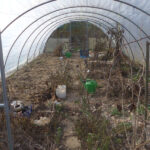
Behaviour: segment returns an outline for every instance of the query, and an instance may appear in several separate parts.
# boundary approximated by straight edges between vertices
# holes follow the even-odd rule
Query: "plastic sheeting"
[[[127,44],[124,50],[131,57],[133,51],[134,58],[142,63],[144,61],[144,57],[146,42],[150,38],[147,38],[150,34],[149,26],[150,22],[150,1],[144,0],[120,0],[124,3],[112,0],[58,0],[54,1],[50,0],[33,0],[27,1],[13,0],[0,0],[0,17],[1,21],[0,25],[0,29],[2,33],[3,51],[5,67],[6,72],[12,71],[16,68],[18,64],[21,65],[31,60],[43,52],[45,44],[49,36],[60,26],[66,23],[73,21],[88,21],[92,23],[97,24],[100,28],[107,27],[111,28],[116,26],[116,23],[120,23],[120,24],[125,31],[124,36],[125,38],[124,43],[130,43],[129,45]],[[126,2],[139,8],[137,9],[127,5]],[[134,41],[139,40],[138,43]],[[19,19],[13,20],[18,17]],[[27,13],[23,13],[27,11]],[[41,5],[38,7],[36,6]],[[138,10],[141,9],[142,11]]]

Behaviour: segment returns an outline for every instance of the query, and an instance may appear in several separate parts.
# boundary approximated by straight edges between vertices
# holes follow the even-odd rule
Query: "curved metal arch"
[[[45,2],[35,6],[24,12],[17,17],[8,24],[1,32],[2,33],[13,23],[21,17],[34,9],[35,9],[46,4],[56,1],[57,0],[50,0],[52,1]]]
[[[131,52],[133,59],[134,59],[133,53],[131,47],[130,48]],[[113,27],[115,26],[110,25]],[[37,36],[39,35],[38,33]],[[30,54],[30,49],[29,52]],[[53,25],[55,26],[57,25]],[[93,16],[92,17],[93,19]],[[98,19],[98,18],[97,17],[97,19]],[[63,18],[63,20],[64,20],[64,19]],[[57,28],[58,27],[56,27],[56,28]],[[126,39],[126,41],[127,41],[127,40]],[[33,40],[33,42],[34,42],[34,41]]]
[[[18,63],[19,63],[22,51],[23,51],[25,45],[34,32],[34,30],[27,39],[23,45],[21,49],[20,56],[19,54],[19,58],[18,61],[19,59]],[[31,46],[32,48],[33,42],[29,49],[29,52],[27,58],[29,57]],[[55,19],[55,21],[46,26],[44,29],[47,27],[53,23],[57,22],[56,21]],[[36,35],[38,36],[40,33],[40,32]],[[62,19],[66,18],[68,17],[64,17]],[[85,15],[84,15],[84,16],[88,17]],[[43,30],[43,29],[41,30],[42,32]],[[97,17],[97,19],[98,19],[98,18]],[[59,18],[59,20],[60,20],[60,19]],[[100,20],[100,19],[99,18],[99,20]],[[38,28],[39,28],[39,27],[38,26]]]
[[[32,46],[35,40],[35,38],[32,44]],[[31,48],[30,48],[29,53],[30,53]],[[90,17],[95,18],[93,16]],[[39,34],[37,34],[37,38]],[[65,16],[64,18],[66,18]],[[98,17],[97,19],[99,19]],[[29,57],[29,54],[28,54]],[[82,15],[83,16],[83,15]],[[95,17],[96,18],[96,17]],[[133,53],[132,53],[133,54]]]
[[[123,28],[127,30],[135,40],[137,39],[133,36],[133,34],[131,33],[130,32],[126,27],[123,26],[125,25],[120,24]],[[145,61],[144,54],[142,48],[139,43],[138,41],[137,43],[139,46],[144,59]],[[119,23],[117,21],[107,16],[105,17],[108,18],[111,20],[114,20],[112,21]],[[104,15],[99,14],[99,15],[104,16]],[[92,15],[92,17],[93,17],[93,16]]]
[[[132,49],[130,45],[128,44],[127,44],[129,48],[130,49],[133,60],[134,60],[133,50]],[[129,43],[128,42],[124,35],[123,34],[123,39],[127,42],[125,43]],[[95,23],[100,26],[101,25],[102,25],[102,23],[100,24],[97,24],[99,23],[94,20]],[[116,27],[111,24],[108,24],[112,27],[110,28],[113,28]],[[109,28],[108,25],[104,24],[103,25],[106,25],[102,27],[104,27],[107,28],[105,27]],[[56,26],[55,31],[57,28]],[[54,32],[53,30],[52,32]],[[90,21],[90,20],[89,19],[89,21]],[[100,28],[100,27],[99,26],[99,28]],[[49,36],[48,37],[49,39]],[[44,39],[44,41],[45,41],[45,40]]]
[[[122,4],[124,4],[133,8],[134,8],[147,15],[150,16],[150,14],[147,12],[134,5],[131,4],[124,1],[118,0],[113,0]]]
[[[38,42],[39,43],[41,39],[45,34],[45,32],[46,34],[48,30],[52,30],[50,29],[53,28],[54,25],[54,27],[58,24],[59,24],[61,19],[59,19],[57,20],[55,20],[56,25],[55,23],[53,26],[52,24],[52,27],[48,28],[44,33],[44,35],[43,33]],[[31,49],[34,43],[34,42],[39,35],[39,32],[36,37],[34,39],[29,50],[27,57],[27,64],[28,62],[28,58],[30,54]],[[38,45],[37,43],[37,45],[33,54],[34,54],[35,57],[35,53],[37,49]],[[65,18],[67,18],[65,19],[69,18],[69,16],[67,16],[65,17],[62,18],[63,21]],[[87,16],[85,17],[92,18],[91,16]],[[42,28],[41,33],[43,30]],[[56,22],[57,21],[59,21],[57,23]],[[76,17],[75,15],[74,18]],[[79,16],[79,15],[78,14],[78,16]],[[70,17],[70,18],[71,18],[72,17]],[[79,20],[79,19],[78,18],[78,20]],[[87,20],[87,19],[86,18],[86,20]],[[48,26],[49,26],[49,25],[48,24]],[[46,28],[47,28],[47,27],[46,26]],[[44,27],[44,29],[45,29],[45,28]]]
[[[87,19],[82,19],[84,20],[80,19],[77,19],[79,20],[73,20],[73,22],[81,22],[79,21],[86,22],[86,21],[91,24],[92,24],[98,28],[101,29],[103,28],[104,29],[103,32],[106,34],[104,31],[105,30],[105,31],[109,31],[107,30],[110,29],[112,26],[111,27],[106,24],[105,24],[101,22],[99,22],[94,19],[92,21]],[[48,35],[46,35],[43,40],[41,44],[41,45],[45,45],[46,42],[53,33],[54,32],[56,32],[54,31],[58,29],[56,28],[55,28],[51,31],[51,35],[46,36]],[[62,26],[71,22],[72,20],[65,23],[62,24],[61,26]],[[40,51],[39,49],[39,53],[40,55]]]
[[[49,13],[48,13],[40,17],[27,26],[17,37],[10,48],[8,52],[8,55],[6,56],[8,56],[11,50],[15,44],[16,42],[23,33],[32,25],[36,22],[44,17],[54,13],[55,12],[51,12]],[[60,15],[53,17],[48,20],[50,20],[60,16]],[[56,10],[59,11],[64,10],[64,9],[58,9],[60,10]],[[71,9],[69,8],[65,8],[65,10],[68,9]],[[71,14],[69,13],[64,13],[67,14]],[[77,8],[79,7],[74,7]],[[8,59],[7,57],[6,60]],[[81,10],[80,12],[82,12]],[[72,11],[71,13],[73,13]],[[83,6],[82,5],[82,7],[83,7]],[[85,6],[84,5],[84,7],[85,7]],[[91,6],[90,7],[91,9]],[[89,8],[89,7],[88,6],[88,8]],[[93,7],[92,6],[92,8],[93,8]],[[98,8],[97,7],[97,9],[98,9]],[[84,11],[83,10],[83,12],[84,12]],[[92,12],[91,11],[91,13],[92,13]],[[5,62],[6,62],[6,61],[5,60]]]
[[[58,12],[62,10],[70,9],[73,8],[71,9],[78,8],[90,8],[94,9],[103,10],[110,12],[119,16],[125,19],[126,20],[127,20],[134,25],[142,32],[144,32],[142,33],[146,35],[144,36],[147,36],[150,40],[150,37],[148,37],[147,33],[139,26],[134,22],[130,19],[125,16],[118,13],[114,11],[104,8],[93,6],[71,6],[73,7],[68,7],[61,9],[56,10],[52,12],[51,13],[51,14],[55,12]],[[119,21],[118,23],[120,24]]]
[[[22,51],[23,51],[25,45],[34,32],[35,31],[33,31],[25,42],[21,49],[20,56],[19,54],[18,64],[19,64]],[[41,32],[46,28],[53,23],[55,23],[57,21],[55,20],[56,21],[49,24],[43,29],[39,32],[38,33],[36,37],[35,37],[33,41],[35,41],[35,39],[39,36],[40,32]],[[33,42],[30,47],[29,50],[29,52],[27,56],[27,60],[28,60],[28,59],[30,52],[32,46],[34,42]],[[64,20],[64,18],[67,18],[65,17],[61,18]],[[59,20],[60,20],[60,19],[59,18]],[[28,62],[29,61],[27,61],[27,62]]]
[[[93,12],[95,13],[91,12],[86,12],[82,11],[84,12],[80,11],[80,13],[88,13],[100,15],[114,21],[115,22],[119,23],[121,25],[119,22],[107,16],[97,13]],[[133,38],[134,37],[135,42],[137,40],[133,35],[128,29],[122,25],[122,26],[125,30],[126,28],[128,32]],[[10,52],[12,48],[12,47],[11,45],[11,49],[10,49],[6,58],[5,64],[5,66]],[[139,42],[136,42],[140,48],[142,52],[142,48],[139,43]],[[70,12],[73,13],[78,13],[76,12]],[[143,56],[145,55],[143,54],[142,54]],[[71,13],[66,13],[69,14]],[[64,15],[63,13],[62,15]],[[60,16],[59,14],[58,16]],[[56,19],[56,16],[55,17]],[[17,39],[18,39],[18,38],[17,37]],[[14,46],[14,43],[13,44]],[[131,34],[132,34],[132,35],[131,35]]]
[[[107,26],[109,25],[107,25],[99,22],[95,22],[97,21],[93,19],[94,20],[83,19],[79,19],[75,20],[77,19],[74,20],[74,17],[73,20],[74,21],[82,21],[86,22],[86,21],[94,25],[95,26],[97,26],[97,28],[101,29],[101,27],[107,31],[111,28]],[[36,48],[34,52],[34,59],[35,57],[35,53],[39,45],[40,40],[45,36],[46,39],[47,35],[48,34],[45,35],[44,33],[40,38],[40,39],[37,44]],[[68,22],[65,22],[62,24],[61,25],[67,24],[71,21],[69,20],[66,21]],[[52,32],[50,33],[55,32],[53,30],[49,32]],[[54,30],[58,29],[55,27],[54,27]],[[66,19],[71,19],[69,17]],[[40,53],[40,48],[39,50],[39,55]],[[42,46],[43,41],[41,44]],[[49,39],[49,36],[48,37]]]
[[[133,62],[135,60],[134,57],[132,49],[130,46],[130,45],[127,46],[129,47],[132,57]],[[47,33],[45,37],[46,39],[47,40],[44,40],[46,44],[46,42],[48,40],[49,36],[47,38]],[[104,24],[105,26],[102,27],[107,28],[106,30],[110,29],[109,28],[108,26]],[[126,42],[127,42],[126,38],[124,37],[123,37]],[[99,25],[98,22],[94,22],[98,25]],[[54,30],[58,29],[56,28],[56,26]],[[40,51],[39,49],[39,53],[40,55]],[[53,30],[51,33],[54,32]],[[126,50],[128,49],[126,48],[125,46]],[[37,45],[39,44],[38,42]],[[114,27],[113,25],[112,27]],[[99,28],[100,28],[100,27],[99,26]],[[44,34],[43,35],[44,37]],[[42,45],[42,44],[41,43],[41,45]],[[44,45],[45,45],[45,44],[44,43]],[[44,48],[43,47],[43,49],[44,49]],[[36,52],[36,49],[35,50]],[[34,53],[35,53],[35,52],[34,51]]]
[[[133,53],[131,50],[132,57],[134,58]],[[92,15],[92,17],[93,17],[93,16]],[[98,19],[99,19],[99,18],[98,17]],[[108,22],[107,21],[107,23],[108,23]],[[39,34],[39,33],[38,32],[38,34]],[[30,47],[30,49],[31,49],[31,48]],[[29,57],[29,54],[28,55]]]
[[[133,24],[138,28],[139,28],[139,30],[143,32],[146,36],[148,36],[144,30],[143,30],[135,23],[130,19],[114,11],[108,9],[92,6],[75,6],[73,7],[68,7],[69,8],[82,7],[80,8],[85,7],[90,7],[91,9],[91,7],[96,9],[100,9],[110,12],[114,13],[122,17],[127,20]],[[57,1],[55,0],[50,0],[52,1],[45,2],[33,7],[30,9],[26,11],[17,17],[6,26],[1,32],[2,33],[13,23],[21,17],[29,12],[34,9],[44,5],[50,3],[54,1]],[[129,5],[129,3],[123,3],[129,6],[131,6],[135,8],[136,9],[140,10],[141,11],[141,9],[133,5]],[[53,13],[58,11],[67,9],[67,7],[62,9],[61,9],[53,11]],[[145,11],[142,11],[143,12],[145,13]],[[119,1],[120,3],[122,2],[120,1]],[[150,39],[149,36],[148,38]]]
[[[35,55],[38,45],[43,36],[45,35],[45,33],[47,33],[47,31],[49,31],[51,28],[55,28],[56,24],[59,24],[59,22],[56,23],[55,25],[53,25],[53,27],[48,28],[47,30],[44,32],[44,34],[42,34],[42,35],[38,41],[35,50],[33,53],[35,58]],[[19,61],[20,60],[20,56],[18,60],[18,64],[17,64],[17,70],[19,69],[19,62],[21,62]],[[27,57],[27,64],[29,59],[29,52]],[[83,20],[84,21],[88,19],[77,19],[80,20],[80,21]],[[37,34],[37,36],[35,38],[37,38],[37,36],[39,36],[39,34]],[[34,43],[35,39],[34,40],[32,44]],[[29,51],[30,53],[31,47]],[[61,19],[64,20],[64,18]],[[41,31],[43,31],[42,29]],[[57,20],[58,21],[58,20]],[[59,20],[60,21],[60,20]],[[44,28],[45,29],[45,28]],[[53,32],[53,31],[52,31]]]
[[[129,32],[131,36],[136,40],[137,40],[131,32],[123,25],[117,21],[109,17],[102,14],[99,14],[98,12],[98,15],[100,15],[114,21],[115,22],[116,22],[122,26],[127,32],[128,30],[128,34]],[[139,42],[138,41],[136,42],[140,48],[140,50],[144,58],[144,54],[142,47],[141,47]],[[93,14],[97,14],[97,13],[93,13]],[[145,60],[146,59],[144,59],[144,60]]]
[[[30,35],[32,35],[38,28],[41,27],[41,25],[45,24],[47,21],[44,22],[44,23],[43,23],[34,30],[33,31]],[[5,65],[6,65],[7,62],[7,60],[12,49],[12,48],[9,50],[9,52],[6,58]],[[23,46],[24,47],[27,41],[29,38],[28,37]],[[73,13],[78,13],[78,12],[73,12]],[[52,24],[53,22],[48,25]],[[105,21],[106,23],[109,23]],[[65,15],[65,14],[62,14]],[[21,51],[22,51],[22,48]],[[86,13],[87,13],[87,12]],[[68,13],[67,13],[68,14]],[[49,19],[48,19],[49,20]],[[102,19],[101,19],[102,20]],[[103,20],[104,21],[104,20]],[[30,37],[30,36],[29,36]]]
[[[127,20],[134,25],[141,31],[144,33],[142,34],[146,34],[144,35],[150,39],[149,35],[139,26],[134,22],[130,19],[125,16],[118,13],[114,11],[107,9],[98,7],[98,8],[93,6],[92,8],[104,10],[115,14],[125,19],[126,20]],[[91,6],[86,6],[88,8]],[[81,8],[84,7],[83,5]],[[118,23],[120,24],[119,21]]]
[[[66,21],[60,25],[68,24],[70,21],[82,21],[86,22],[87,21],[88,23],[90,20],[91,22],[90,23],[94,25],[94,26],[98,25],[98,21],[97,23],[94,19],[92,21],[91,20],[85,19],[80,19],[82,18],[78,19],[74,19],[73,17],[73,20],[67,20],[67,23]],[[47,37],[47,34],[50,34],[55,31],[51,30],[49,31],[51,32],[47,32],[46,34],[46,32],[42,35],[37,43],[37,44],[36,48],[34,52],[34,57],[35,59],[35,54],[38,49],[37,48],[38,47],[40,42],[43,37]],[[98,26],[99,29],[103,28],[104,30],[108,31],[109,28],[111,28],[106,25],[102,23],[99,23],[99,28]],[[54,30],[57,29],[54,25]],[[40,47],[39,49],[39,55],[40,53]],[[42,46],[43,41],[41,44]],[[60,22],[56,23],[59,24],[59,23]],[[72,19],[71,17],[70,19]],[[101,28],[100,26],[101,24]],[[96,24],[93,24],[94,23]]]

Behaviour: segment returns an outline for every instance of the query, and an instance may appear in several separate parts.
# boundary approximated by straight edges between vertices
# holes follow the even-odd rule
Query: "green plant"
[[[56,144],[60,144],[61,138],[63,134],[63,131],[61,127],[58,127],[57,129],[55,138]]]
[[[87,138],[86,142],[87,141],[88,148],[91,149],[92,149],[92,148],[94,144],[96,139],[97,139],[96,135],[97,136],[96,134],[92,133],[88,133]]]
[[[56,104],[55,106],[56,112],[60,113],[63,109],[63,105],[61,104]]]
[[[93,150],[91,149],[109,150],[111,147],[110,141],[111,139],[110,134],[108,134],[109,130],[111,133],[109,121],[106,118],[101,115],[101,111],[100,110],[94,113],[93,113],[88,109],[87,108],[89,116],[87,113],[82,113],[82,114],[76,122],[75,125],[75,130],[77,135],[81,142],[82,148],[83,149]],[[85,108],[85,103],[84,106]],[[81,108],[83,108],[82,106]]]
[[[143,105],[139,105],[137,109],[138,114],[140,115],[144,115],[145,113],[145,107]]]
[[[115,135],[118,134],[125,134],[125,131],[131,131],[132,129],[132,124],[129,122],[125,122],[123,123],[119,123],[113,130],[113,131]],[[117,138],[117,140],[118,140],[118,139]]]
[[[81,112],[85,115],[90,117],[91,111],[90,113],[90,108],[87,97],[82,97],[81,104]]]
[[[135,81],[138,81],[139,77],[140,77],[139,74],[137,74],[133,75],[133,79],[132,77],[133,81],[137,82]]]
[[[74,102],[75,104],[79,104],[80,101],[79,100],[75,100]]]
[[[111,113],[112,116],[122,116],[122,112],[118,111],[118,109],[116,108],[114,108]]]
[[[115,141],[117,144],[122,144],[122,139],[120,138],[116,138]]]
[[[129,76],[131,70],[131,66],[130,66],[127,64],[123,64],[119,67],[121,67],[121,71],[123,76]]]

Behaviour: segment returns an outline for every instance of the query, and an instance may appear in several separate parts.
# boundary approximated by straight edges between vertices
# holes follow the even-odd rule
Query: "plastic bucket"
[[[70,52],[66,52],[65,55],[68,59],[69,58],[72,56],[72,53]]]
[[[95,80],[87,79],[85,83],[84,82],[84,86],[88,93],[92,94],[96,92],[97,84],[97,82]]]
[[[65,99],[66,97],[66,85],[58,85],[58,86],[56,90],[56,96],[61,99]]]
[[[89,56],[89,50],[80,50],[80,57],[83,58],[88,58]]]

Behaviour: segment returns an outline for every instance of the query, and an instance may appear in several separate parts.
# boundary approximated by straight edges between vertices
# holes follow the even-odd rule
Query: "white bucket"
[[[63,57],[59,57],[59,60],[63,60]]]
[[[61,99],[65,99],[66,97],[66,85],[58,85],[58,86],[56,90],[56,96]]]

